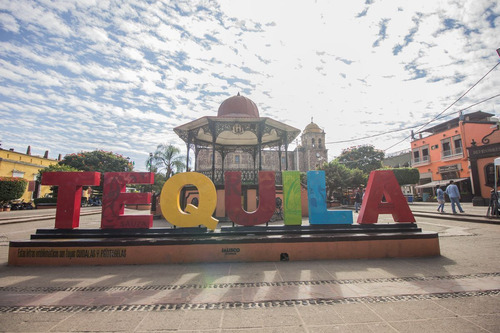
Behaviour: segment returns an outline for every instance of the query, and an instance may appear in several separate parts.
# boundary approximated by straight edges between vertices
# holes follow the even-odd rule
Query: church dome
[[[217,117],[230,118],[259,118],[259,112],[257,107],[255,103],[251,100],[247,98],[242,96],[238,92],[238,95],[229,98],[224,101],[219,107]]]
[[[304,130],[305,133],[323,133],[324,131],[316,124],[311,121],[311,123],[307,125],[305,129]]]

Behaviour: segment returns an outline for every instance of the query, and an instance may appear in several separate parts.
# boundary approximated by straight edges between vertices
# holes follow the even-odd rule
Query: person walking
[[[361,206],[362,200],[362,194],[361,194],[359,189],[356,189],[355,198],[355,210],[357,214]]]
[[[438,185],[436,192],[437,200],[439,205],[438,206],[437,211],[443,213],[444,213],[444,209],[445,201],[444,193],[443,189],[439,186]]]
[[[465,213],[460,204],[460,193],[458,188],[457,185],[455,185],[453,180],[452,179],[446,189],[446,193],[450,199],[453,214],[457,214],[455,206],[456,205],[461,213]]]

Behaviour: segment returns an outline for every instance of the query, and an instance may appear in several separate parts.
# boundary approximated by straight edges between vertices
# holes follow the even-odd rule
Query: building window
[[[240,164],[240,155],[235,155],[234,158],[234,163],[236,164]]]
[[[442,158],[459,157],[463,156],[462,140],[461,139],[460,135],[458,135],[451,138],[447,138],[441,141],[442,149]]]
[[[429,151],[428,147],[424,147],[426,148],[422,148],[422,160],[425,161],[429,160]]]
[[[283,167],[284,166],[286,161],[285,158],[286,157],[281,157],[281,162]]]
[[[314,149],[315,145],[315,140],[316,139],[312,138],[312,146]]]
[[[414,152],[413,150],[414,161],[416,162],[420,161],[420,152],[419,150],[415,150]]]
[[[441,141],[442,149],[442,155],[443,157],[447,157],[452,155],[451,144],[449,137],[448,139],[443,140]]]
[[[12,172],[12,177],[17,178],[23,178],[25,173],[14,169]]]
[[[455,136],[454,138],[453,136],[453,141],[455,152],[455,154],[462,154],[463,151],[462,146],[462,141],[460,136]]]
[[[430,162],[429,147],[430,146],[426,145],[415,149],[414,151],[413,149],[413,164],[415,165],[428,163]]]
[[[318,148],[322,149],[323,148],[322,145],[322,139],[320,139],[322,138],[318,139]]]

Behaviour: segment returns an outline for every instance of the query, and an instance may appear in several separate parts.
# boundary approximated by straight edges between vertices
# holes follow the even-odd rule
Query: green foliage
[[[156,193],[160,194],[163,187],[163,186],[167,179],[165,175],[161,173],[155,173],[154,183],[152,187],[152,190]]]
[[[306,185],[307,185],[307,173],[305,172],[300,172],[300,180],[301,184]]]
[[[342,151],[341,155],[336,158],[337,161],[343,164],[350,169],[359,169],[368,175],[371,171],[379,169],[382,167],[382,161],[384,157],[384,152],[380,150],[376,150],[373,146],[369,145],[364,145],[362,146],[352,147]]]
[[[81,171],[73,167],[67,165],[53,164],[55,165],[51,165],[46,168],[40,169],[36,177],[37,182],[41,183],[43,173],[48,172],[76,172]],[[50,189],[52,193],[51,193],[54,198],[57,198],[58,192],[58,186],[51,186]]]
[[[327,197],[330,197],[336,193],[342,193],[342,189],[351,188],[362,186],[366,184],[367,179],[367,175],[362,171],[358,169],[351,169],[347,168],[344,164],[339,163],[337,160],[334,160],[325,164],[319,168],[325,171],[326,185],[327,193]]]
[[[48,172],[71,172],[82,171],[67,165],[54,164],[39,170],[39,171],[36,177],[36,182],[37,180],[40,184],[41,182],[43,173]]]
[[[362,170],[358,169],[351,169],[351,178],[349,182],[349,187],[361,187],[366,185],[368,178],[368,174],[364,173]]]
[[[28,183],[25,179],[21,178],[2,177],[0,180],[0,202],[5,204],[12,200],[19,199],[24,193],[26,189]]]
[[[99,196],[102,192],[102,188],[104,173],[109,172],[128,172],[133,171],[133,163],[119,154],[117,154],[100,150],[94,150],[96,151],[81,152],[77,154],[73,153],[65,156],[59,164],[69,166],[82,171],[99,172],[101,173],[101,185],[97,187],[92,187],[94,191],[94,196]]]
[[[147,162],[147,166],[150,167],[152,171],[157,170],[164,170],[166,179],[168,179],[176,173],[182,172],[186,167],[184,162],[185,157],[180,155],[180,149],[172,145],[160,144],[151,158]]]
[[[103,173],[110,172],[128,172],[133,170],[133,164],[121,155],[100,150],[94,150],[96,151],[81,152],[77,154],[70,154],[65,156],[59,164],[69,166],[82,171],[90,171]]]
[[[403,185],[414,184],[418,183],[419,179],[420,178],[418,169],[414,168],[395,168],[393,169],[388,169],[393,171],[396,178],[399,184],[399,185]]]

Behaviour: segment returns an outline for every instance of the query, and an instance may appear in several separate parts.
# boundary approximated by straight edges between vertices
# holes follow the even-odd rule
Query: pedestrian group
[[[452,213],[457,214],[456,208],[457,206],[460,213],[465,213],[460,204],[460,191],[452,179],[444,191],[442,187],[438,186],[436,193],[438,204],[439,204],[437,210],[439,212],[444,213],[445,198],[444,193],[449,197],[451,203]]]

